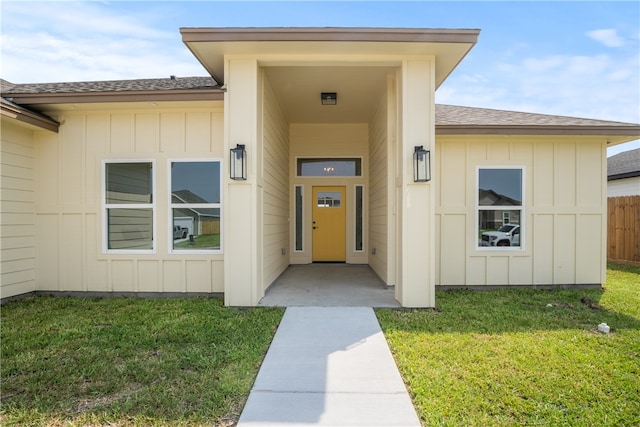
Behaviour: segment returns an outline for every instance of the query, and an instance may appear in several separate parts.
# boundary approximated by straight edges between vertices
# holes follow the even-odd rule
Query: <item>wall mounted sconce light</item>
[[[230,149],[230,178],[234,180],[246,180],[247,176],[246,171],[247,171],[246,164],[246,152],[244,144],[237,144],[236,148]]]
[[[321,101],[322,105],[336,105],[337,103],[337,93],[335,92],[322,92],[321,95]]]
[[[431,177],[430,164],[430,151],[424,149],[423,146],[415,146],[413,157],[413,162],[414,182],[425,182],[430,181]]]

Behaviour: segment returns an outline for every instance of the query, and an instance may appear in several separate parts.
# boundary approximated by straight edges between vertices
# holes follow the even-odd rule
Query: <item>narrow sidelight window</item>
[[[303,186],[296,186],[295,189],[295,251],[303,251]]]
[[[355,188],[355,251],[363,251],[363,233],[364,227],[363,220],[363,212],[364,206],[363,193],[364,187],[361,185],[357,185]]]

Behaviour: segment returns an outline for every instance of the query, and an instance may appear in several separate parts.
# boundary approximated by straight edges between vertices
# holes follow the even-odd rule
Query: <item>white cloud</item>
[[[513,61],[486,62],[482,61],[461,65],[436,93],[436,102],[453,104],[571,116],[636,123],[640,123],[640,65],[637,51],[615,56],[601,55],[560,55],[532,56]],[[486,81],[479,82],[473,77],[478,74],[491,77]]]
[[[164,31],[153,27],[153,13],[143,8],[137,13],[121,16],[117,12],[117,8],[110,8],[98,3],[70,3],[50,2],[44,3],[11,2],[3,4],[2,47],[2,78],[17,83],[143,78],[162,77],[172,75],[206,75],[206,72],[180,40],[178,29],[171,24],[172,31]],[[8,11],[12,19],[6,19]]]
[[[534,73],[538,73],[547,72],[562,66],[566,59],[561,56],[557,55],[543,58],[528,58],[524,59],[523,64],[527,71]]]
[[[600,29],[587,32],[587,36],[600,43],[608,47],[622,47],[625,43],[624,39],[618,35],[616,29]]]

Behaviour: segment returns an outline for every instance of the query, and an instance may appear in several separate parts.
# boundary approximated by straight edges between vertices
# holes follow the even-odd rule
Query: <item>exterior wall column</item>
[[[259,167],[261,159],[261,151],[258,141],[260,120],[259,115],[259,70],[255,58],[232,58],[225,59],[225,71],[227,90],[224,107],[225,123],[224,145],[225,149],[225,171],[223,231],[224,271],[224,297],[226,306],[256,306],[261,296],[259,290],[262,253],[261,231],[262,215],[262,206],[259,200]],[[244,144],[247,152],[247,181],[238,181],[229,179],[229,150],[239,144]]]
[[[431,152],[431,168],[435,163],[435,102],[434,98],[435,86],[435,60],[431,58],[408,59],[403,63],[400,89],[401,97],[401,111],[397,155],[396,186],[397,208],[397,272],[396,297],[403,307],[435,307],[435,246],[434,185],[430,182],[414,182],[412,158],[415,146],[422,146]],[[432,177],[436,176],[432,169]]]

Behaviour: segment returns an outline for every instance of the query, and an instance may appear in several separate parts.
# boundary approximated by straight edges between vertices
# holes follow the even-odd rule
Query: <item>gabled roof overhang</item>
[[[4,98],[0,98],[0,115],[37,128],[43,129],[57,133],[60,125],[57,121],[43,114],[35,112],[16,104]]]
[[[640,125],[614,126],[540,126],[530,125],[526,126],[490,125],[436,125],[435,130],[436,136],[451,135],[498,135],[507,136],[516,135],[539,136],[592,136],[604,138],[607,142],[608,147],[636,140],[640,138]]]
[[[93,91],[83,92],[52,93],[48,92],[34,93],[21,93],[11,94],[15,102],[24,105],[57,104],[90,103],[106,103],[155,102],[182,101],[199,101],[224,100],[224,90],[214,89],[192,90],[183,90],[161,91],[158,90],[117,92],[113,91],[97,92]]]
[[[337,61],[341,59],[347,62],[364,61],[367,56],[379,58],[385,56],[435,56],[436,70],[435,83],[438,88],[477,42],[480,29],[430,29],[408,28],[328,28],[181,28],[182,40],[210,74],[220,84],[225,84],[224,65],[224,55],[253,55],[266,58],[273,55],[284,56],[290,55],[293,61],[296,57],[313,58],[331,58]]]
[[[640,138],[640,125],[616,126],[569,126],[565,125],[547,126],[524,125],[526,126],[508,125],[436,125],[436,134],[443,135],[462,135],[466,134],[479,135],[582,135],[605,136],[627,136],[631,140]]]

